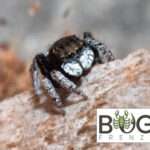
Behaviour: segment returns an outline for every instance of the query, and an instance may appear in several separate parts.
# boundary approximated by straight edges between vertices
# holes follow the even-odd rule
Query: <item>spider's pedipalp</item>
[[[62,105],[62,103],[59,97],[59,96],[55,90],[55,89],[52,83],[48,78],[44,78],[42,81],[44,87],[47,91],[48,93],[51,97],[54,103],[59,107],[63,106]]]
[[[94,60],[94,53],[91,49],[90,47],[83,47],[82,50],[80,58],[79,56],[79,61],[81,64],[84,70],[89,70],[87,69],[91,68],[92,64]]]
[[[77,86],[71,81],[66,77],[59,71],[55,70],[52,70],[51,73],[50,73],[53,80],[60,84],[60,86],[70,91],[70,92],[73,91],[78,94],[80,95],[85,99],[87,99],[87,96],[78,89],[77,90]]]
[[[34,58],[33,62],[30,67],[30,73],[33,85],[35,93],[35,94],[40,95],[42,94],[42,91],[40,87],[40,81],[38,73],[39,67],[35,58]]]
[[[63,63],[61,66],[61,67],[65,72],[66,73],[72,76],[78,77],[82,75],[83,71],[83,70],[79,63],[75,60],[74,60],[71,62],[67,63]]]

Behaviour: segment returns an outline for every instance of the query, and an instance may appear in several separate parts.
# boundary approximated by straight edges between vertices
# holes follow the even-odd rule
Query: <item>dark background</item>
[[[105,42],[112,51],[117,58],[123,58],[132,51],[141,48],[145,48],[149,49],[150,45],[150,0],[40,0],[0,0],[0,43],[9,43],[16,54],[22,57],[26,60],[31,60],[35,54],[41,51],[45,51],[53,42],[63,36],[66,32],[78,34],[77,35],[81,36],[84,31],[91,31],[96,38]]]

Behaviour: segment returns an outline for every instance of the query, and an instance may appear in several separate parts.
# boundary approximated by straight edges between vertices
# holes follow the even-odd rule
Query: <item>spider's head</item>
[[[72,36],[69,36],[62,38],[54,43],[51,47],[50,52],[50,53],[55,55],[58,59],[65,58],[69,57],[71,54],[75,54],[77,51],[82,45],[84,41],[74,35],[70,35]]]
[[[92,50],[86,45],[84,44],[84,40],[82,40],[74,35],[66,37],[65,37],[55,42],[52,46],[50,50],[50,54],[55,55],[56,59],[59,61],[61,66],[60,66],[64,71],[66,73],[71,76],[78,77],[82,75],[83,71],[89,69],[92,65],[94,58],[94,54]]]
[[[62,61],[61,67],[64,71],[65,72],[70,75],[76,77],[78,77],[82,75],[83,74],[83,70],[87,70],[90,69],[94,61],[94,53],[92,49],[90,47],[86,46],[82,46],[82,47],[78,49],[76,53],[71,53],[67,56],[69,57],[63,58],[63,63]]]

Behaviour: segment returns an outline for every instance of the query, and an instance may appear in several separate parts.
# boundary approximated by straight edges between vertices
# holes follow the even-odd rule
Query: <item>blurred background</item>
[[[150,45],[150,1],[148,0],[105,0],[90,0],[92,1],[84,0],[29,0],[21,1],[19,0],[0,0],[0,42],[2,46],[8,44],[13,46],[13,51],[19,56],[26,60],[31,60],[36,53],[47,50],[48,46],[68,32],[67,33],[74,33],[82,37],[82,33],[85,31],[91,31],[95,37],[99,40],[104,41],[113,52],[117,58],[121,58],[126,56],[130,52],[140,48],[145,48],[149,49]]]
[[[36,54],[47,50],[52,43],[64,35],[75,34],[79,35],[81,38],[84,31],[91,31],[96,39],[103,41],[112,51],[117,58],[123,58],[129,54],[130,52],[140,48],[150,49],[150,0],[92,0],[91,1],[85,0],[15,0],[0,0],[0,69],[1,67],[0,75],[0,99],[5,97],[1,96],[4,92],[7,95],[12,95],[27,88],[26,74],[23,72],[28,72],[27,63],[31,61]],[[18,88],[11,88],[18,85]],[[21,83],[24,79],[25,84]],[[20,73],[21,79],[19,76]]]

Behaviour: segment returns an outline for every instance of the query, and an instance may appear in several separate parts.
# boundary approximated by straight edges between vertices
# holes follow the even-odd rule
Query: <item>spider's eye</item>
[[[70,56],[72,53],[73,52],[68,52],[68,56]]]

